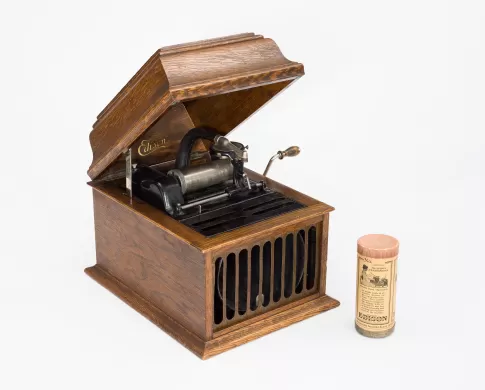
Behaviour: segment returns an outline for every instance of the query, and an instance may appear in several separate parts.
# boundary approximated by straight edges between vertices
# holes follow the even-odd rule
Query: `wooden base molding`
[[[196,355],[202,359],[206,359],[285,327],[339,306],[339,301],[325,295],[286,310],[277,313],[262,320],[216,338],[209,341],[205,341],[189,331],[152,304],[134,292],[99,266],[95,265],[84,270],[92,278],[138,312],[144,316],[179,342]]]

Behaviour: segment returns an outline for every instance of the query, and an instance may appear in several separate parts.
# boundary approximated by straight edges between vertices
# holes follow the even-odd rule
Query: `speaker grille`
[[[311,225],[274,238],[262,241],[226,254],[222,254],[215,257],[213,270],[214,276],[214,307],[213,326],[216,331],[256,316],[260,314],[313,294],[317,292],[319,269],[318,238],[320,234],[318,226]]]

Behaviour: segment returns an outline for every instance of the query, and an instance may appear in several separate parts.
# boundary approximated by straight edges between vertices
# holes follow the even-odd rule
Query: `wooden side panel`
[[[123,205],[95,190],[93,190],[94,203],[96,238],[97,264],[133,291],[151,303],[188,330],[206,340],[205,258],[198,250],[161,229],[150,221]]]
[[[206,340],[209,340],[213,338],[213,328],[214,302],[214,298],[215,274],[215,268],[214,264],[212,260],[212,254],[212,252],[205,253],[205,266],[206,292],[206,315],[205,319],[206,329]]]
[[[192,333],[168,316],[153,304],[134,292],[124,284],[107,272],[100,265],[96,265],[85,269],[85,272],[96,281],[131,307],[144,316],[198,356],[202,358],[204,356],[205,344],[204,340]]]

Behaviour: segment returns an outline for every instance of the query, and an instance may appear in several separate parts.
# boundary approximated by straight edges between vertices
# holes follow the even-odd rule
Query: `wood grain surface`
[[[198,356],[201,357],[204,355],[205,343],[202,339],[175,321],[163,311],[158,308],[152,303],[135,292],[106,271],[99,264],[85,269],[85,273],[95,280],[101,285],[119,298],[131,307],[162,329],[168,334]]]
[[[326,248],[328,229],[328,214],[333,208],[272,180],[267,180],[270,186],[307,204],[306,208],[253,225],[245,229],[239,229],[209,239],[173,219],[162,211],[136,199],[130,200],[120,185],[115,185],[116,181],[93,184],[97,258],[96,270],[104,272],[99,278],[106,281],[107,276],[123,286],[121,297],[120,287],[106,287],[125,300],[127,291],[151,304],[150,315],[145,314],[146,304],[140,309],[135,305],[136,309],[151,319],[165,330],[164,317],[169,318],[168,332],[178,339],[182,338],[185,345],[201,357],[206,357],[211,348],[204,343],[252,326],[263,321],[268,321],[281,313],[298,308],[307,303],[325,295],[324,282],[320,279],[326,277]],[[317,260],[317,283],[314,288],[277,305],[271,305],[240,322],[224,324],[223,328],[213,326],[214,257],[227,252],[237,252],[258,242],[261,246],[266,241],[296,231],[306,226],[317,226],[318,241],[324,244]],[[227,349],[254,338],[246,331],[246,336],[228,343]],[[263,334],[280,327],[272,321],[270,327],[264,327]],[[254,180],[261,177],[256,173],[248,172]]]
[[[261,238],[267,235],[273,235],[302,223],[319,219],[323,214],[331,212],[334,208],[279,183],[273,180],[267,179],[268,188],[274,189],[285,195],[306,205],[307,207],[247,226],[211,237],[206,237],[201,234],[177,221],[163,211],[142,201],[135,198],[131,200],[125,193],[122,180],[105,182],[91,182],[90,185],[97,191],[129,209],[152,224],[163,230],[168,234],[177,238],[188,244],[193,246],[205,253],[228,245],[237,246],[245,242]],[[261,176],[249,170],[245,170],[252,179],[259,179]]]
[[[100,267],[121,281],[129,288],[150,302],[187,329],[202,338],[206,336],[205,321],[205,274],[204,259],[200,251],[158,228],[142,217],[98,192],[94,191],[95,230],[97,263]]]
[[[304,73],[303,65],[286,59],[274,41],[252,33],[248,33],[167,47],[157,50],[135,75],[98,116],[90,136],[94,159],[88,171],[93,189],[97,265],[86,269],[86,273],[203,359],[210,357],[321,312],[336,307],[339,303],[326,295],[326,270],[330,206],[250,170],[245,170],[250,178],[256,181],[265,180],[267,187],[303,204],[304,208],[210,237],[206,237],[177,221],[164,212],[136,198],[127,196],[123,178],[125,166],[123,153],[131,147],[133,161],[166,169],[173,167],[180,140],[190,128],[202,125],[214,127],[222,134],[230,132]],[[316,232],[317,248],[314,285],[296,292],[296,272],[292,276],[292,292],[278,303],[271,298],[267,306],[259,305],[247,316],[236,316],[232,323],[224,315],[222,323],[215,325],[214,305],[215,259],[258,244],[261,249],[266,242],[293,234],[293,266],[296,270],[297,234],[301,229],[308,238],[310,230]],[[207,143],[199,142],[193,150],[196,163],[207,159]],[[263,253],[259,251],[259,274],[263,275]],[[258,291],[262,291],[263,281],[260,277]],[[310,250],[305,246],[305,259]],[[227,285],[224,277],[224,296]],[[282,240],[284,254],[286,240]]]
[[[292,81],[304,74],[303,65],[286,59],[272,40],[250,33],[158,49],[135,75],[98,116],[90,136],[94,159],[87,173],[92,179],[96,178],[116,161],[122,152],[128,148],[174,104],[181,102],[187,102],[188,111],[195,116],[197,124],[208,118],[216,125],[223,125],[222,133],[228,133],[243,120],[254,112]],[[227,105],[224,99],[216,99],[223,107],[204,102],[199,105],[188,101],[240,91],[255,89],[229,98]],[[225,111],[232,99],[231,108],[229,115]]]
[[[301,321],[320,313],[337,307],[341,304],[338,301],[328,296],[323,296],[289,309],[235,331],[214,339],[206,343],[203,359],[219,354],[268,334],[275,331],[286,327],[297,322]]]

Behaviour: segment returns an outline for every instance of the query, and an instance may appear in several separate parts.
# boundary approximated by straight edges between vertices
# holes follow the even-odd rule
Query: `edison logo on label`
[[[142,140],[140,145],[138,149],[138,154],[142,156],[145,156],[150,154],[159,149],[162,149],[167,147],[166,142],[167,144],[166,138],[159,140],[148,141],[150,140]]]

